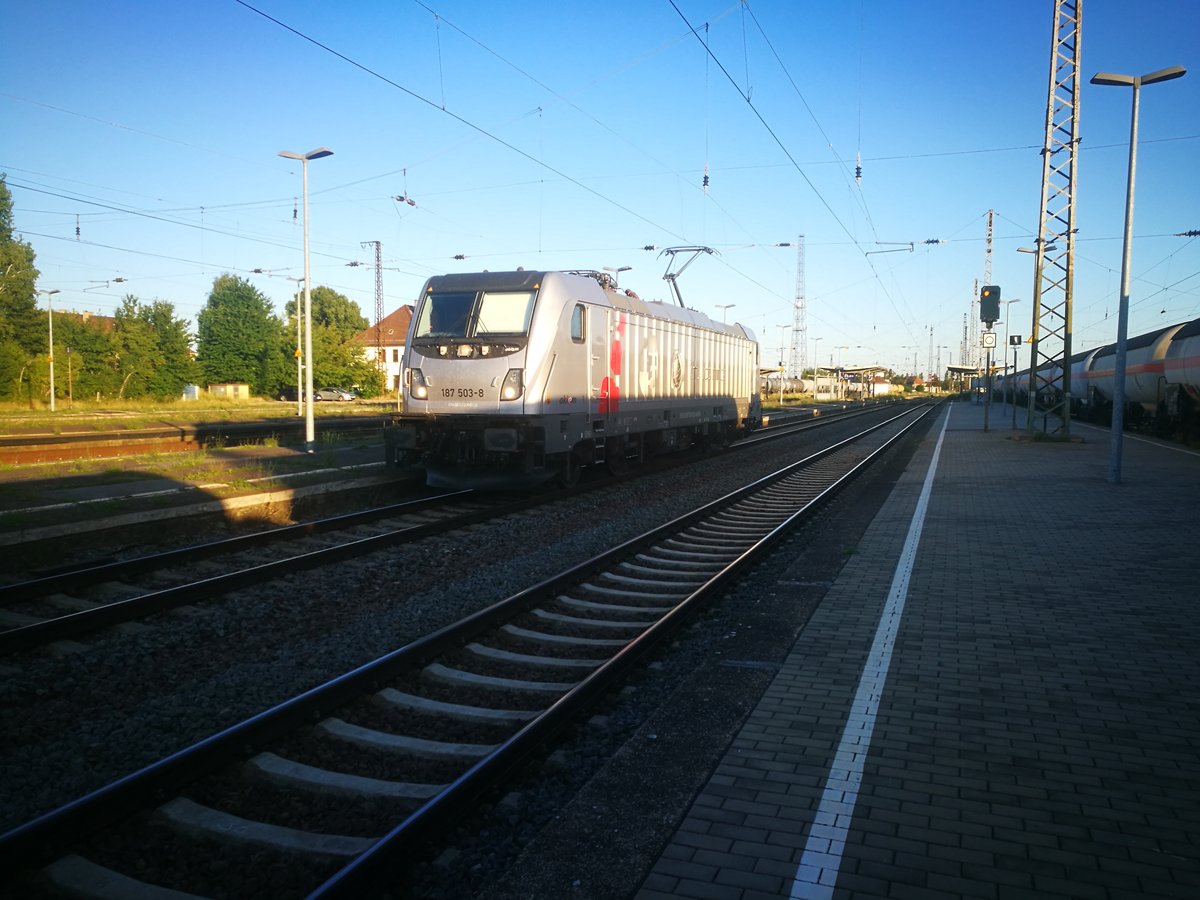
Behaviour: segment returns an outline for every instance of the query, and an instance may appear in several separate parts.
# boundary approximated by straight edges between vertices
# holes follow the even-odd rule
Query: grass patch
[[[73,432],[132,430],[160,426],[166,423],[200,423],[224,421],[273,420],[296,421],[295,404],[269,400],[234,401],[207,399],[197,401],[123,401],[107,400],[98,403],[78,400],[69,406],[62,402],[53,415],[45,408],[30,410],[27,404],[0,402],[0,434],[58,434]],[[314,417],[377,415],[382,411],[394,409],[394,401],[366,401],[338,404],[314,404]]]

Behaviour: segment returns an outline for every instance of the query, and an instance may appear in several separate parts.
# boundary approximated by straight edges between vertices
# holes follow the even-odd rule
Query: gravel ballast
[[[126,627],[80,648],[0,660],[0,785],[0,831],[10,828],[560,571],[812,452],[818,439],[797,437],[750,451],[721,454],[681,469],[639,478],[450,535],[438,537],[158,617],[145,625]],[[427,897],[625,896],[631,891],[754,703],[896,477],[887,467],[856,482],[814,522],[784,542],[721,603],[697,620],[590,723],[581,723],[555,757],[528,767],[501,803],[486,806],[432,859],[411,868],[396,894]]]

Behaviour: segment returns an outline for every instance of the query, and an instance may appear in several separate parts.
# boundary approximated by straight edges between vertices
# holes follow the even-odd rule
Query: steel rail
[[[33,623],[0,631],[0,655],[22,652],[53,641],[77,638],[120,623],[242,588],[293,572],[359,556],[396,543],[414,541],[465,525],[535,506],[563,495],[556,492],[512,502],[472,515],[449,518],[442,522],[409,528],[255,566]],[[0,586],[0,605],[15,603],[73,589],[263,546],[272,543],[346,528],[388,517],[415,512],[449,501],[479,494],[468,489],[413,501],[351,513],[134,558],[72,568],[22,582]],[[776,430],[740,440],[732,449],[746,448],[879,411],[869,409],[782,425]]]
[[[35,578],[0,586],[0,604],[15,602],[56,592],[63,591],[161,568],[203,560],[219,555],[244,551],[277,542],[342,529],[392,516],[408,514],[454,499],[459,499],[471,495],[472,491],[456,491],[423,498],[314,520],[146,555],[123,560],[84,563]]]
[[[309,895],[309,900],[363,896],[363,892],[378,884],[393,868],[396,857],[451,823],[469,807],[470,801],[525,758],[597,696],[606,691],[702,601],[723,586],[768,547],[788,533],[798,520],[812,514],[926,416],[934,407],[927,407],[918,417],[825,488],[817,496],[785,518],[767,534],[651,626],[524,727],[484,757]],[[717,511],[831,455],[908,414],[909,410],[810,456],[612,550],[576,568],[583,571],[599,569],[605,561],[630,556],[630,552],[703,519]]]
[[[396,674],[429,661],[450,646],[458,646],[505,619],[637,549],[704,519],[713,513],[824,458],[861,437],[902,417],[898,416],[836,444],[553,577],[245,721],[0,836],[0,864],[8,868],[38,866],[98,830],[126,818],[128,811],[159,803],[195,779],[323,717],[366,692],[377,690]],[[480,789],[488,779],[508,770],[553,730],[566,723],[582,703],[597,695],[629,668],[701,599],[725,583],[753,554],[748,549],[727,569],[633,642],[510,739],[390,832],[318,890],[318,895],[345,896],[357,886],[378,877],[391,853],[433,830]],[[804,511],[812,511],[895,440],[899,434],[774,528],[758,545],[759,549],[777,540]]]

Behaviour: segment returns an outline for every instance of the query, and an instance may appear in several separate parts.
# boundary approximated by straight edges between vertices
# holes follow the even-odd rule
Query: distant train
[[[791,376],[783,377],[782,390],[785,395],[796,395],[806,393],[812,393],[815,387],[815,382],[811,379],[804,379]],[[778,396],[781,388],[780,375],[776,370],[769,374],[760,375],[759,388],[761,396]]]
[[[758,345],[752,332],[740,325],[725,325],[683,306],[642,300],[601,271],[519,271],[447,274],[428,279],[416,304],[403,354],[400,410],[384,430],[386,458],[390,466],[424,466],[428,483],[437,486],[511,487],[555,480],[564,486],[575,483],[583,466],[602,464],[617,472],[633,461],[693,445],[720,446],[761,424]]]
[[[1125,421],[1129,427],[1151,429],[1158,434],[1194,437],[1200,434],[1200,318],[1130,338],[1126,340]],[[1070,404],[1073,416],[1091,421],[1111,423],[1116,350],[1114,343],[1072,355],[1070,366]],[[1026,403],[1029,391],[1029,374],[1028,370],[995,380],[994,391],[1007,400],[1014,388],[1018,404]],[[1049,406],[1062,402],[1060,397],[1039,397],[1039,406]],[[1043,369],[1056,378],[1061,375],[1060,367]]]

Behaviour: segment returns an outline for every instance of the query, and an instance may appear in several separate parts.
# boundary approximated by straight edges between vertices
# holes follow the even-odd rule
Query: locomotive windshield
[[[418,315],[414,338],[486,338],[527,336],[532,316],[536,290],[516,291],[431,291],[426,293]]]

